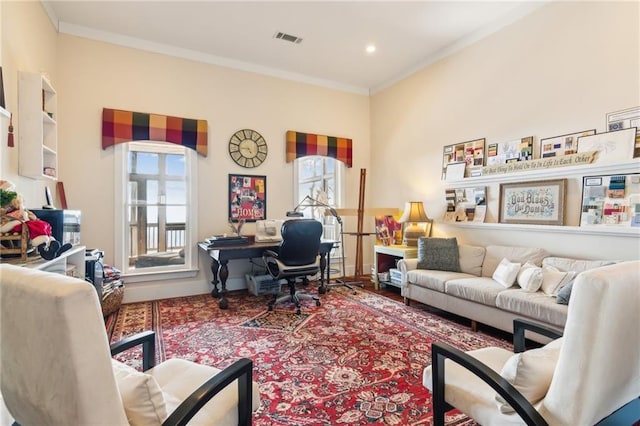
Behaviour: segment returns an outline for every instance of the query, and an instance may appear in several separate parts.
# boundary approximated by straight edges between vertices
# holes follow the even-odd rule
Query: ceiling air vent
[[[281,32],[277,32],[274,34],[274,38],[279,39],[293,43],[297,44],[301,43],[303,39],[299,37],[285,33]]]

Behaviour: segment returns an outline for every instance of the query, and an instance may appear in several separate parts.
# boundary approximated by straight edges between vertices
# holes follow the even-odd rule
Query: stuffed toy
[[[29,238],[32,246],[37,248],[38,252],[43,259],[50,260],[56,258],[73,246],[70,243],[62,244],[53,238],[51,225],[47,222],[39,219],[30,211],[26,209],[22,198],[15,190],[15,186],[10,181],[0,180],[0,233],[21,232],[22,222],[27,225],[29,232]]]

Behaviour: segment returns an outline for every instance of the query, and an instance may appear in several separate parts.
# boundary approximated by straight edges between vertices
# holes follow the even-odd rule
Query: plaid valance
[[[148,140],[153,141],[164,141],[180,145],[193,149],[200,155],[207,156],[208,150],[207,121],[160,115],[103,108],[102,133],[102,148],[105,149],[116,144],[134,141]]]
[[[315,155],[326,156],[334,158],[345,163],[347,167],[352,168],[352,139],[329,136],[304,133],[292,131],[287,131],[286,136],[286,162],[290,162],[298,158],[311,155]]]

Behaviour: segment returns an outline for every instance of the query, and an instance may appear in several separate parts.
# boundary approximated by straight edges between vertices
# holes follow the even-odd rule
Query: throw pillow
[[[507,258],[503,258],[494,272],[492,278],[497,282],[506,288],[510,287],[514,284],[521,266],[521,263],[511,263]]]
[[[559,290],[556,299],[556,303],[561,304],[568,305],[569,303],[570,298],[573,285],[575,281],[575,279],[574,279],[564,286]]]
[[[131,425],[161,425],[164,420],[168,417],[165,400],[162,392],[155,378],[148,374],[140,372],[133,368],[116,360],[112,360],[112,367],[116,381],[127,417]]]
[[[517,280],[518,285],[525,291],[530,292],[537,292],[541,288],[543,279],[543,273],[542,268],[538,267],[530,262],[528,262],[523,265],[518,273]]]
[[[542,347],[515,354],[509,358],[501,370],[500,375],[519,391],[528,401],[534,404],[541,400],[546,394],[550,386],[558,359],[563,339],[557,339]],[[506,414],[516,412],[498,393],[495,398],[502,413]]]
[[[552,267],[545,267],[543,270],[543,279],[541,288],[544,293],[550,296],[556,297],[560,289],[574,279],[576,273],[572,271],[564,272]]]
[[[456,238],[445,238],[421,237],[418,241],[418,262],[417,269],[436,270],[460,272],[459,257],[459,252]]]

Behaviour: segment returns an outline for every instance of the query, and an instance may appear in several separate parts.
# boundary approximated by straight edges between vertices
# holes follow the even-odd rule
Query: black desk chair
[[[281,297],[274,295],[268,306],[269,311],[273,310],[274,305],[286,301],[291,301],[295,303],[297,309],[295,313],[300,314],[300,299],[315,300],[316,306],[320,306],[319,298],[310,295],[296,290],[295,283],[297,278],[301,278],[304,287],[308,284],[308,276],[317,274],[320,269],[319,251],[323,228],[321,223],[313,219],[295,219],[284,222],[281,229],[282,240],[277,252],[269,250],[265,251],[263,258],[268,271],[274,279],[286,279],[289,287],[289,294]]]

